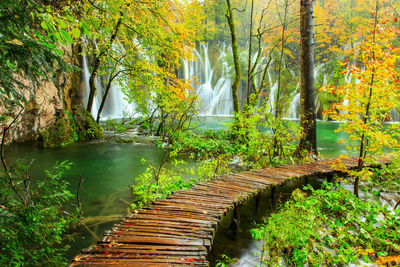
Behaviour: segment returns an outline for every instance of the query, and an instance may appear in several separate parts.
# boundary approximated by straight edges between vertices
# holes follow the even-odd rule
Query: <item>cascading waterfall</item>
[[[89,65],[88,60],[86,56],[83,56],[82,63],[82,85],[81,83],[83,95],[82,96],[82,103],[84,107],[86,107],[88,102],[90,87],[89,81],[90,77]],[[95,95],[92,108],[91,113],[94,118],[96,118],[101,99],[99,101],[98,90]],[[96,86],[98,89],[99,87],[99,80],[97,79],[95,80]]]
[[[285,117],[285,118],[292,119],[299,119],[300,107],[300,91],[299,93],[300,80],[297,84],[296,89],[294,93],[295,93],[286,112]],[[317,65],[314,70],[314,81],[316,81],[318,76],[319,76],[324,66],[322,63],[321,65]],[[327,82],[327,74],[324,74],[323,82],[324,86]],[[291,73],[294,78],[296,75],[294,71],[290,70]],[[316,103],[316,107],[319,100],[315,99]]]
[[[229,115],[233,114],[233,104],[231,88],[232,84],[231,76],[234,71],[232,65],[227,59],[227,53],[232,53],[230,46],[223,43],[218,44],[216,48],[211,47],[219,52],[219,56],[210,60],[210,52],[208,43],[204,43],[194,50],[194,60],[190,61],[185,59],[182,60],[182,67],[181,78],[193,81],[192,85],[195,89],[195,91],[200,100],[200,114],[205,115]],[[124,113],[134,114],[135,105],[127,102],[121,90],[120,82],[114,81],[112,85],[107,99],[101,115],[102,120],[109,118],[119,118],[123,117]],[[296,89],[293,93],[288,107],[285,112],[285,117],[291,119],[299,119],[300,100],[299,83]],[[86,107],[88,100],[90,71],[87,57],[83,57],[82,62],[82,102]],[[274,77],[273,71],[268,68],[267,73],[270,86],[269,93],[269,104],[272,112],[274,112],[278,82]],[[97,90],[94,100],[92,110],[93,117],[96,118],[104,89],[103,77],[96,77],[95,81]],[[267,59],[262,57],[258,66],[256,72],[260,74],[266,65]],[[322,64],[315,67],[314,78],[316,80],[322,70],[324,65]],[[392,121],[399,121],[399,114],[396,109],[391,112]],[[350,72],[346,72],[344,78],[346,83],[351,83],[351,78]],[[258,87],[261,82],[261,75],[256,75],[255,80]],[[329,74],[324,74],[323,81],[323,85],[328,82]],[[289,70],[294,78],[296,75],[293,70]],[[252,58],[253,62],[257,55],[256,53]],[[345,98],[344,105],[349,104]],[[356,83],[361,81],[356,80]]]
[[[291,119],[297,119],[299,118],[300,104],[300,93],[296,93],[296,95],[295,95],[290,103],[288,111],[286,115],[286,118]],[[299,87],[299,82],[298,85],[297,87]],[[297,89],[296,91],[298,91]]]
[[[226,45],[223,43],[219,46],[220,54],[213,68],[209,58],[209,49],[208,44],[201,44],[199,50],[195,49],[194,52],[195,60],[193,61],[183,60],[183,69],[184,73],[183,77],[188,80],[195,80],[192,84],[198,97],[199,97],[201,104],[200,113],[203,115],[231,115],[233,112],[233,105],[231,87],[231,81],[229,77],[230,67],[226,59]],[[213,81],[214,71],[216,64],[220,64],[221,74],[214,86]]]
[[[122,118],[125,113],[130,115],[134,114],[135,105],[130,103],[125,99],[119,83],[115,79],[112,84],[101,114],[101,120],[112,118]],[[82,101],[85,108],[87,106],[90,89],[89,81],[90,77],[88,58],[84,55],[82,62]],[[95,80],[95,84],[97,89],[95,95],[91,112],[93,118],[97,118],[98,111],[102,100],[102,94],[105,90],[104,85],[101,81],[101,77],[97,76]]]
[[[272,71],[268,70],[268,77],[271,85],[270,89],[269,98],[270,108],[274,113],[275,111],[275,109],[276,95],[278,87],[278,82],[277,80],[273,83],[271,72]]]

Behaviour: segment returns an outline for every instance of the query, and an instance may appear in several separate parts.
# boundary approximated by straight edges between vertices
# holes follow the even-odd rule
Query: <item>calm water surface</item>
[[[163,152],[153,144],[126,144],[104,143],[86,143],[82,144],[73,144],[62,148],[50,149],[40,149],[30,144],[19,144],[8,147],[8,162],[21,157],[28,160],[35,159],[34,166],[31,172],[32,177],[41,177],[44,169],[49,169],[58,161],[68,160],[73,163],[72,168],[66,172],[64,176],[70,184],[71,191],[75,192],[81,175],[84,180],[80,193],[80,197],[83,205],[83,213],[85,225],[78,229],[78,233],[82,238],[71,244],[72,247],[68,254],[69,258],[79,253],[81,249],[93,244],[103,234],[104,230],[108,229],[121,218],[126,215],[131,201],[130,185],[134,184],[134,178],[145,170],[146,166],[141,163],[142,157],[156,164],[162,160]],[[336,143],[344,137],[334,131],[340,124],[332,122],[318,122],[318,148],[323,157],[336,157],[345,152],[345,146]],[[220,129],[225,128],[227,123],[232,122],[232,117],[202,117],[197,127],[204,129]],[[250,244],[247,237],[234,246],[241,246],[242,242]],[[227,238],[229,238],[229,234],[223,233]]]

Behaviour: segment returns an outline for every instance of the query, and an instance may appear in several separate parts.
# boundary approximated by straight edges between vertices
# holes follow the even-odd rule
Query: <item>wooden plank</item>
[[[200,219],[188,218],[169,216],[159,216],[151,214],[132,214],[132,216],[130,216],[130,219],[134,219],[153,220],[158,220],[172,222],[181,222],[193,224],[198,224],[211,225],[216,224],[217,221],[212,221],[205,219]]]
[[[284,181],[291,177],[287,174],[286,173],[278,172],[276,168],[272,167],[271,168],[263,169],[252,170],[247,172],[244,172],[243,175],[249,175],[247,174],[258,175],[262,175],[262,177],[274,178],[275,179],[279,181]]]
[[[193,251],[206,251],[206,247],[202,246],[172,246],[153,245],[151,246],[147,245],[133,244],[113,243],[111,246],[104,248],[104,246],[96,244],[90,247],[86,250],[88,254],[97,249],[105,249],[109,248],[111,249],[135,251],[135,250],[162,251],[175,251],[180,252],[184,251],[188,252]]]
[[[232,174],[226,177],[220,179],[222,180],[225,181],[228,181],[238,183],[245,185],[255,186],[257,188],[259,187],[264,189],[272,185],[276,184],[275,182],[267,181],[263,179],[261,181],[260,179],[243,176],[239,174]]]
[[[178,237],[197,238],[212,239],[212,235],[208,233],[199,233],[196,231],[189,232],[171,231],[163,231],[159,229],[158,230],[158,231],[153,230],[129,229],[114,229],[111,231],[106,231],[108,232],[104,235],[118,237],[122,235],[123,236],[138,236],[159,237],[174,237],[174,236]]]
[[[253,173],[247,172],[246,173],[238,174],[238,176],[244,177],[251,178],[259,180],[264,180],[275,184],[278,185],[282,184],[283,180],[284,179],[278,178],[277,178],[274,176],[267,174],[269,173],[263,173],[257,172]]]
[[[291,165],[285,165],[277,167],[277,168],[281,170],[285,170],[290,173],[299,175],[299,179],[301,177],[307,176],[309,173],[305,171],[298,168],[294,169],[293,168]]]
[[[270,168],[266,169],[259,169],[250,171],[243,173],[243,175],[247,175],[260,176],[264,178],[266,178],[265,177],[274,179],[281,182],[288,180],[290,177],[290,175],[287,175],[279,172],[274,168]]]
[[[185,218],[192,218],[197,219],[208,220],[212,221],[219,222],[219,219],[214,217],[211,215],[205,212],[201,213],[185,211],[172,211],[160,209],[156,210],[148,210],[143,209],[139,210],[138,214],[147,214],[158,215],[173,216]]]
[[[149,226],[156,227],[163,226],[167,226],[173,228],[181,229],[182,228],[187,228],[200,229],[206,231],[213,231],[213,227],[212,227],[208,225],[190,224],[179,222],[164,221],[152,220],[136,220],[124,219],[123,222],[124,223],[135,225]]]
[[[221,196],[221,194],[209,192],[207,192],[205,191],[192,189],[184,192],[177,192],[176,194],[194,195],[206,197],[207,198],[225,200],[231,200],[234,198],[231,196]]]
[[[247,193],[251,193],[255,190],[251,188],[240,187],[233,184],[224,183],[226,184],[219,183],[221,184],[215,183],[209,183],[206,185],[198,185],[194,188],[197,189],[205,190],[222,194],[232,195],[235,196],[239,194]]]
[[[145,237],[125,236],[121,236],[113,239],[115,242],[122,243],[146,244],[157,245],[176,245],[183,246],[187,245],[192,246],[210,246],[211,244],[209,239],[201,239],[183,238],[173,237],[175,238],[167,237]]]
[[[232,181],[224,181],[217,180],[209,182],[209,186],[214,186],[220,188],[226,188],[226,190],[232,190],[232,189],[240,193],[241,192],[254,193],[254,191],[261,188],[260,184],[259,186],[253,185],[255,186],[244,185],[240,183]]]
[[[157,258],[130,259],[113,259],[99,258],[87,257],[85,258],[80,258],[80,260],[72,264],[72,266],[93,266],[94,263],[97,266],[108,266],[112,265],[125,266],[173,266],[176,264],[190,266],[208,266],[208,261],[204,259],[190,258],[161,259]],[[78,256],[74,259],[79,258]]]
[[[175,211],[188,211],[207,214],[211,214],[217,216],[221,213],[222,208],[215,207],[211,206],[200,206],[195,203],[193,203],[189,198],[187,202],[180,201],[175,201],[172,199],[164,201],[159,201],[155,202],[152,206],[161,209]],[[231,203],[225,203],[227,205]]]
[[[213,201],[206,200],[202,198],[197,198],[193,197],[189,199],[189,198],[182,197],[180,196],[181,197],[176,197],[172,199],[168,199],[168,202],[178,203],[187,204],[192,204],[194,199],[201,201],[201,203],[197,203],[196,205],[203,208],[203,211],[197,213],[203,213],[208,214],[208,212],[203,212],[208,210],[209,209],[213,211],[219,212],[223,212],[229,207],[231,203],[223,204],[225,203],[217,203]],[[195,213],[194,211],[190,211],[191,213]],[[160,210],[160,207],[159,209],[156,210]]]
[[[137,229],[145,231],[155,231],[155,232],[159,231],[164,232],[162,231],[169,232],[176,232],[174,231],[181,232],[190,232],[202,233],[207,234],[208,232],[203,230],[200,228],[181,228],[171,227],[167,225],[155,226],[154,225],[150,226],[142,225],[122,224],[118,224],[111,230],[118,229],[122,229],[122,230],[126,229],[130,229],[135,230]]]

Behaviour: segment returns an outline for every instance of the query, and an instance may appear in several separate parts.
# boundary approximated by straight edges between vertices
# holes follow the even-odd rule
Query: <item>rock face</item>
[[[58,127],[55,123],[69,118],[66,114],[74,115],[75,110],[83,111],[79,97],[81,88],[80,83],[82,73],[78,70],[70,72],[59,72],[53,81],[44,81],[36,86],[35,93],[25,96],[29,100],[26,104],[23,111],[20,116],[12,126],[5,138],[5,143],[31,141],[40,139],[43,140],[40,133],[45,133],[51,126]],[[63,57],[66,62],[75,66],[80,66],[79,46],[70,46],[63,49],[64,53]],[[8,113],[9,117],[5,124],[8,124],[18,112],[21,108],[17,108],[10,117],[11,112],[6,110],[0,106],[0,115]],[[66,136],[61,139],[76,141],[74,132],[68,130],[64,133],[73,135],[71,136]],[[58,145],[63,145],[63,142]]]
[[[12,141],[26,141],[36,139],[40,131],[42,131],[54,123],[58,114],[62,112],[64,105],[63,88],[58,87],[54,82],[47,81],[41,84],[40,84],[31,100],[27,103],[21,117],[10,130],[8,138]]]

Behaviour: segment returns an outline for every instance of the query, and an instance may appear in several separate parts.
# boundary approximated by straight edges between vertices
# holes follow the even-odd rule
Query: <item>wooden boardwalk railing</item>
[[[198,184],[189,190],[180,190],[166,199],[157,200],[151,205],[125,217],[122,221],[114,226],[111,231],[105,233],[104,238],[89,248],[83,250],[81,255],[75,256],[71,266],[107,266],[111,265],[128,266],[208,266],[207,254],[213,242],[213,238],[218,224],[224,215],[229,211],[236,208],[247,199],[269,188],[283,184],[290,180],[318,175],[329,175],[335,173],[331,168],[331,163],[335,160],[323,160],[301,165],[288,165],[245,172],[238,174],[226,175],[214,180]],[[343,163],[350,169],[355,168],[357,164],[356,159],[342,159]],[[382,160],[383,164],[388,162]]]

